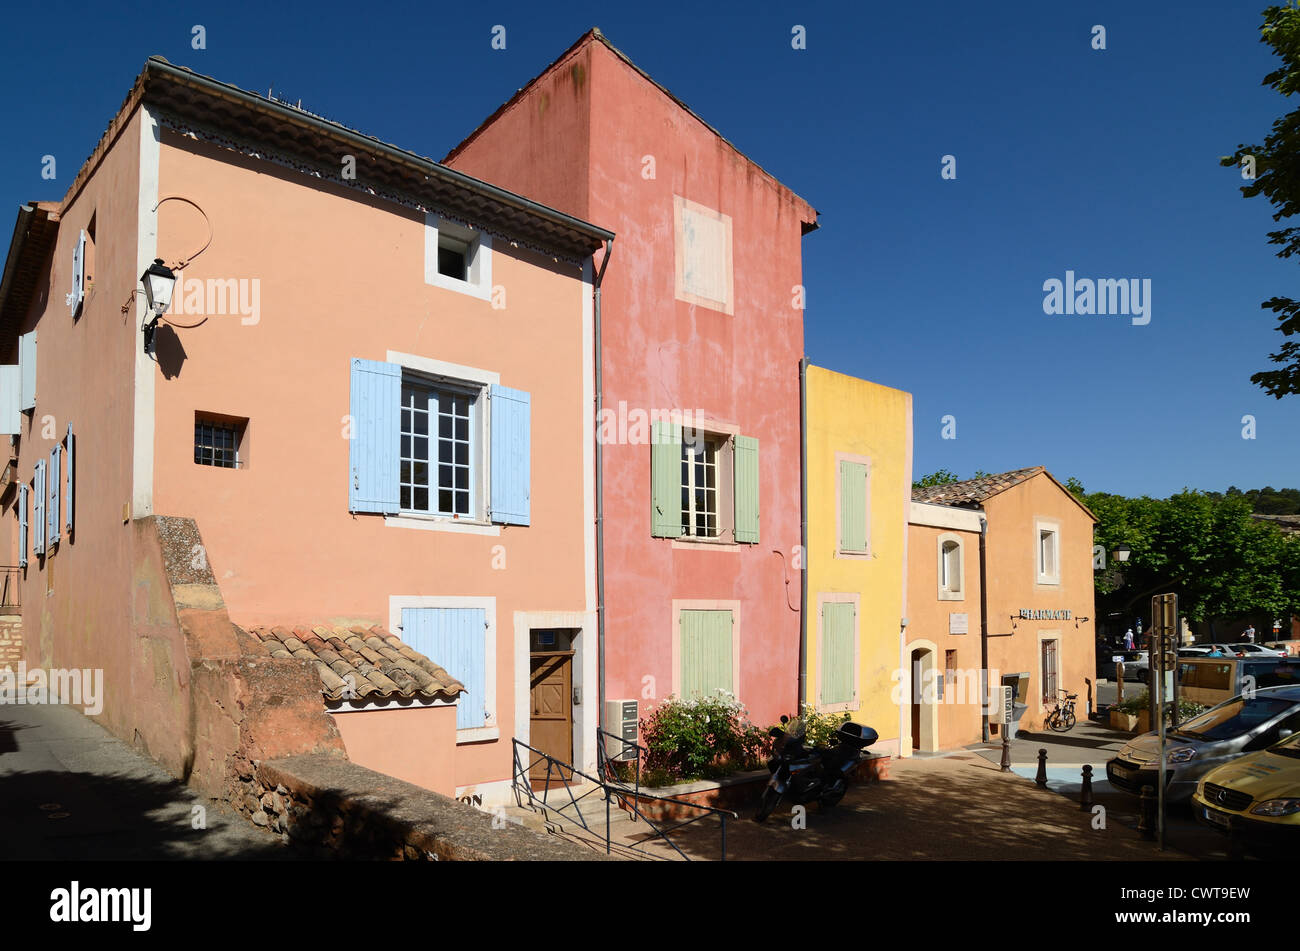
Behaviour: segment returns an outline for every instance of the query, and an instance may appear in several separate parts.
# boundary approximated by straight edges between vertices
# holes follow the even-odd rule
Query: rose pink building
[[[607,417],[600,448],[601,559],[605,636],[603,698],[609,702],[606,724],[616,732],[668,695],[698,695],[722,688],[737,694],[757,722],[770,723],[797,706],[800,635],[800,416],[798,370],[803,344],[801,237],[817,226],[815,210],[748,158],[593,30],[506,103],[444,160],[446,164],[587,220],[598,221],[618,234],[601,282],[599,395]]]
[[[250,758],[317,748],[343,749],[359,763],[447,794],[504,800],[511,773],[511,737],[528,737],[535,706],[550,698],[529,690],[533,654],[565,658],[571,693],[596,697],[593,254],[612,233],[277,101],[249,93],[152,58],[62,201],[23,207],[0,285],[1,415],[14,446],[4,485],[4,540],[22,592],[24,653],[28,666],[102,668],[107,688],[102,723],[182,775],[219,787],[236,751]],[[180,272],[171,308],[154,327],[138,279],[156,257]],[[578,757],[594,758],[595,702],[565,720]],[[349,664],[381,675],[349,680]],[[710,399],[722,415],[735,415],[730,400]]]

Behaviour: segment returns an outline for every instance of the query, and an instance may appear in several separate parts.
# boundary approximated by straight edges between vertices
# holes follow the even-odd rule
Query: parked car
[[[1249,690],[1263,687],[1286,686],[1300,682],[1300,666],[1285,657],[1258,654],[1238,656],[1214,656],[1179,657],[1178,670],[1179,697],[1209,706],[1217,705]]]
[[[1254,655],[1287,656],[1286,650],[1280,650],[1257,644],[1249,643],[1236,643],[1228,646],[1242,655]]]
[[[1204,656],[1210,652],[1209,646],[1195,646],[1179,648],[1177,652],[1179,657],[1185,657]]]
[[[1147,651],[1117,651],[1115,656],[1124,656],[1124,669],[1123,674],[1125,682],[1134,681],[1146,682],[1149,678],[1149,655]],[[1112,663],[1110,672],[1114,673],[1114,667]]]
[[[1193,795],[1202,776],[1215,767],[1248,753],[1263,749],[1300,730],[1300,685],[1261,688],[1249,697],[1238,695],[1167,732],[1166,755],[1166,797],[1168,801],[1186,801]],[[1114,787],[1138,796],[1143,786],[1157,787],[1160,756],[1159,734],[1153,732],[1131,739],[1107,765],[1107,777]]]
[[[1300,840],[1300,730],[1264,750],[1247,754],[1211,770],[1202,777],[1193,796],[1194,814],[1198,820],[1251,844],[1277,845],[1292,849]]]

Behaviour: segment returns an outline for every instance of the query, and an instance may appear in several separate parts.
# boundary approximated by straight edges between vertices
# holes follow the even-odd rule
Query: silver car
[[[1187,800],[1194,791],[1200,777],[1214,767],[1243,754],[1263,749],[1300,730],[1300,684],[1258,689],[1249,697],[1239,695],[1166,732],[1166,800],[1171,801]],[[1158,733],[1152,732],[1131,739],[1107,765],[1107,778],[1113,786],[1136,795],[1146,786],[1157,787],[1160,754]]]

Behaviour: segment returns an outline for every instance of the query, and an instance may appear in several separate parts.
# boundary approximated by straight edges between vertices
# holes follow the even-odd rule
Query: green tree
[[[913,483],[913,489],[926,488],[939,485],[954,483],[960,481],[959,477],[954,473],[946,469],[941,469],[922,477]]]
[[[1264,196],[1274,206],[1274,222],[1287,221],[1300,211],[1300,112],[1298,108],[1277,119],[1262,145],[1240,145],[1233,155],[1222,158],[1222,165],[1238,167],[1249,182],[1240,189],[1245,197]],[[1300,89],[1300,8],[1274,5],[1264,10],[1260,38],[1281,59],[1281,65],[1264,77],[1263,83],[1287,98]],[[1300,332],[1300,302],[1288,297],[1274,296],[1260,305],[1277,315],[1279,332],[1286,338],[1270,359],[1282,368],[1252,374],[1251,381],[1279,400],[1288,394],[1300,394],[1300,341],[1288,339]],[[1278,246],[1277,256],[1285,259],[1300,253],[1300,226],[1286,226],[1267,233],[1269,243]]]

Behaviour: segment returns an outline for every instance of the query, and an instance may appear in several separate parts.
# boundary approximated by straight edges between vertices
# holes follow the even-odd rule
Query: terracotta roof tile
[[[443,668],[381,627],[293,627],[252,627],[247,632],[261,643],[274,658],[292,657],[313,662],[322,681],[324,697],[328,700],[340,700],[350,691],[359,699],[410,698],[454,700],[467,689]]]
[[[915,501],[949,505],[976,505],[1046,470],[1040,465],[963,481],[913,489],[912,497]]]

